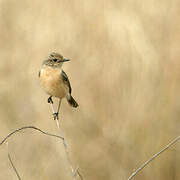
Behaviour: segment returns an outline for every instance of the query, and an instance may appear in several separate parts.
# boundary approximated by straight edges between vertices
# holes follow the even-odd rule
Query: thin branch
[[[11,165],[17,176],[19,180],[21,180],[21,178],[15,166],[12,161],[9,151],[9,149],[8,142],[5,144],[7,145],[8,157],[9,160]]]
[[[42,134],[46,134],[45,135],[54,137],[58,138],[62,140],[64,140],[64,138],[60,136],[45,132],[46,131],[43,131],[40,129],[34,126],[24,126],[26,127],[22,127],[20,128],[15,130],[7,135],[0,143],[1,146],[8,138],[9,138],[16,133],[21,131],[25,129],[33,129],[38,131],[42,133]]]
[[[63,143],[66,155],[68,163],[71,169],[73,179],[76,180],[76,172],[73,168],[72,162],[70,158],[69,152],[67,146],[67,144],[65,139],[64,137]],[[61,135],[61,136],[65,137],[63,135],[63,133],[59,124],[59,122],[57,118],[56,123],[58,128]]]
[[[11,164],[11,165],[13,168],[19,180],[21,180],[21,178],[14,164],[13,163],[10,155],[8,151],[8,158]]]
[[[144,163],[136,170],[132,173],[128,179],[129,180],[131,180],[134,176],[138,175],[136,174],[138,173],[144,168],[152,161],[156,158],[162,153],[164,152],[170,147],[177,142],[180,138],[180,136],[177,137],[164,147],[162,150],[155,154],[148,160]]]
[[[61,136],[62,138],[63,136],[63,143],[67,159],[69,166],[70,166],[73,179],[73,180],[77,180],[76,179],[77,174],[79,176],[81,180],[83,180],[83,178],[78,169],[76,170],[74,170],[70,156],[68,149],[68,147],[65,139],[63,135],[63,132],[60,126],[59,121],[59,117],[58,117],[54,120],[56,120],[56,124],[58,129]],[[51,106],[53,114],[54,114],[55,111],[53,106]],[[59,116],[59,112],[60,102],[58,108],[57,116]]]
[[[79,169],[76,170],[78,171],[76,171],[81,180],[83,180],[83,177],[79,171]]]

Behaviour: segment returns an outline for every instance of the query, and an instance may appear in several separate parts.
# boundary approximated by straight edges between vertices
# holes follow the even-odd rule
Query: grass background
[[[180,2],[176,0],[153,0],[137,1],[125,0],[97,1],[71,0],[67,1],[59,0],[47,1],[25,0],[21,1],[13,0],[0,0],[0,120],[0,140],[12,130],[27,125],[33,125],[52,133],[58,133],[55,123],[52,119],[50,107],[47,103],[47,96],[39,86],[38,72],[44,59],[50,52],[56,51],[73,60],[63,66],[69,77],[73,90],[73,96],[80,105],[78,109],[72,109],[64,99],[61,108],[61,123],[69,148],[72,160],[75,166],[79,166],[85,180],[109,180],[126,179],[134,169],[138,167],[153,154],[158,151],[172,139],[180,134],[179,130],[180,124],[179,118],[180,114],[180,55],[179,51],[180,43]],[[12,159],[22,178],[28,180],[38,179],[47,180],[72,179],[62,143],[53,138],[44,136],[36,132],[28,130],[13,137],[9,142],[9,149]],[[171,148],[154,161],[135,178],[139,180],[149,179],[160,180],[175,180],[180,179],[179,167],[180,163],[180,144]],[[0,146],[0,179],[12,180],[17,179],[8,161],[6,146]]]

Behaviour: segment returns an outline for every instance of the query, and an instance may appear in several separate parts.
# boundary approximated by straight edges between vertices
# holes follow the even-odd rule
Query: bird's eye
[[[56,58],[52,60],[55,62],[58,60]]]

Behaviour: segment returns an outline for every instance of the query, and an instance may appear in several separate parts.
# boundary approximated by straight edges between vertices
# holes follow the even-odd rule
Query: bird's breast
[[[40,72],[40,81],[41,85],[46,92],[48,94],[52,96],[59,97],[57,98],[62,98],[66,96],[68,92],[68,90],[63,81],[61,76],[61,72],[62,70],[58,68],[44,67],[43,67]]]

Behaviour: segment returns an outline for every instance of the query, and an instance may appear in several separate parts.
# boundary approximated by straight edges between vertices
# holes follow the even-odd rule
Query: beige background
[[[74,97],[80,105],[78,109],[72,109],[64,99],[61,109],[61,123],[68,145],[70,153],[74,166],[80,168],[85,180],[108,180],[127,179],[133,170],[138,167],[146,160],[174,138],[180,134],[180,55],[179,51],[180,43],[180,2],[176,0],[171,1],[167,0],[138,0],[134,1],[126,0],[97,1],[73,0],[68,1],[56,0],[50,1],[38,0],[0,0],[0,120],[0,139],[2,140],[8,133],[17,128],[28,125],[34,125],[48,132],[59,134],[56,125],[52,118],[50,107],[47,103],[47,96],[40,87],[37,74],[43,60],[50,52],[55,51],[62,53],[65,57],[73,60],[69,63],[64,64],[64,69],[67,73],[71,82]],[[9,142],[9,151],[22,179],[31,180],[67,180],[72,179],[62,143],[55,139],[41,134],[32,130],[27,130],[14,136]],[[151,179],[156,180],[180,180],[180,144],[177,144],[156,159],[135,178],[139,180]],[[7,158],[7,148],[4,144],[0,149],[0,180],[16,180],[17,178]]]

